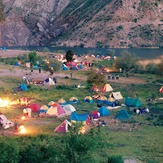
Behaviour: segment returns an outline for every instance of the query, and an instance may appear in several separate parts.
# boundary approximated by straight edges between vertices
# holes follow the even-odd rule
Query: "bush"
[[[122,156],[110,156],[109,158],[108,156],[108,160],[107,163],[123,163],[123,160]]]
[[[1,138],[0,143],[0,163],[18,163],[19,161],[19,148],[18,144],[14,141],[10,139],[5,139],[5,141],[3,137],[3,141]]]

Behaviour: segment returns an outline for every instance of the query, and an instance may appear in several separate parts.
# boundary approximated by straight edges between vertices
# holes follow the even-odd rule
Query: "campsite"
[[[41,73],[33,62],[33,67],[29,66],[24,66],[30,52],[24,51],[18,52],[13,56],[11,55],[6,57],[6,53],[12,53],[8,50],[7,52],[0,51],[1,58],[0,63],[0,116],[2,120],[0,131],[0,136],[1,152],[4,156],[0,162],[37,162],[37,160],[43,160],[39,162],[55,162],[88,163],[86,162],[102,163],[109,162],[109,160],[127,160],[132,160],[136,162],[159,163],[163,162],[163,146],[162,142],[163,126],[163,74],[159,75],[145,71],[130,72],[125,74],[114,67],[115,59],[105,61],[104,58],[97,58],[91,54],[76,58],[77,65],[75,61],[65,65],[65,58],[62,58],[63,55],[44,52],[37,53],[39,64],[44,64],[40,61],[46,60],[47,65],[41,66]],[[98,74],[106,77],[105,82],[93,80],[92,70]],[[109,72],[104,72],[100,65],[101,61],[103,65],[110,63]],[[47,67],[50,61],[53,69]],[[60,66],[56,60],[60,61],[64,60]],[[97,85],[91,85],[89,81],[97,83]],[[11,153],[9,158],[5,158],[9,155],[5,151]],[[115,78],[109,78],[109,75],[113,77]],[[88,79],[89,75],[92,80]]]

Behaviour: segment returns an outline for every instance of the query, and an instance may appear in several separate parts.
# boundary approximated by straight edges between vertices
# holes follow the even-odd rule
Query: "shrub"
[[[122,156],[110,156],[109,158],[108,156],[108,160],[107,163],[123,163],[123,160]]]
[[[1,154],[0,162],[3,163],[18,163],[19,161],[19,147],[17,143],[13,140],[9,139],[4,139],[3,137],[3,141],[1,138],[0,143],[0,156]]]

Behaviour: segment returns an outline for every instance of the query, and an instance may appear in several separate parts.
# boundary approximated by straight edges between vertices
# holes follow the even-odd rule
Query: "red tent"
[[[161,92],[159,93],[163,93],[163,86],[162,86],[159,91]]]
[[[29,105],[29,108],[31,108],[33,112],[38,112],[40,109],[40,105],[37,103],[33,103]]]
[[[77,65],[76,62],[66,62],[66,66],[76,66]]]
[[[60,125],[56,127],[54,131],[57,132],[63,133],[68,132],[68,127],[72,125],[71,124],[68,120],[64,120]]]

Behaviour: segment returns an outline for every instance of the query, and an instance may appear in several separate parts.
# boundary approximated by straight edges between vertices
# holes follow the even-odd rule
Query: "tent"
[[[120,92],[112,92],[110,95],[110,97],[114,98],[115,100],[119,100],[123,99],[123,98]]]
[[[78,99],[75,97],[71,97],[68,101],[69,104],[73,104],[78,103]]]
[[[78,66],[79,69],[83,69],[83,65],[81,64],[79,65]]]
[[[82,114],[77,114],[76,112],[72,112],[71,117],[70,118],[71,122],[82,122],[88,124],[89,124],[90,120],[89,118],[89,114],[88,113]]]
[[[105,107],[103,106],[101,107],[100,107],[98,111],[100,114],[100,116],[109,116],[110,114],[109,110]]]
[[[57,102],[51,101],[48,103],[48,106],[51,106],[55,104]]]
[[[137,98],[133,98],[127,97],[125,98],[125,102],[124,102],[126,106],[131,107],[138,107],[142,106],[142,105],[141,101]]]
[[[16,63],[15,61],[14,66],[20,66],[20,65],[17,61]]]
[[[163,93],[163,86],[162,86],[159,91],[161,92],[159,93]]]
[[[97,103],[100,104],[105,104],[105,102],[107,99],[104,95],[100,95],[97,99]]]
[[[54,105],[49,108],[46,112],[46,114],[50,116],[54,116],[61,117],[66,115],[66,113],[64,109],[62,108],[60,104],[56,103]]]
[[[88,103],[92,103],[93,101],[92,97],[91,96],[87,96],[84,98],[84,102]]]
[[[32,109],[33,112],[38,112],[40,109],[40,105],[37,103],[33,103],[28,106],[28,107]]]
[[[6,129],[10,127],[13,127],[14,125],[14,123],[6,118],[7,117],[2,114],[0,114],[0,123],[4,129]]]
[[[130,116],[126,110],[120,110],[116,116],[117,119],[122,120],[126,120],[130,118]]]
[[[66,113],[66,115],[71,115],[72,112],[76,111],[75,107],[70,104],[68,104],[63,107],[63,108]]]
[[[73,65],[72,70],[78,70],[80,69],[76,66],[74,66]]]
[[[66,62],[66,66],[76,66],[76,62]]]
[[[92,87],[91,90],[91,91],[98,92],[99,90],[99,89],[96,85]]]
[[[51,78],[47,78],[44,82],[44,86],[45,85],[51,86],[56,84],[55,83]]]
[[[96,109],[95,111],[93,111],[90,115],[93,119],[96,118],[98,118],[100,114]]]
[[[61,70],[67,71],[69,69],[67,68],[69,67],[65,66],[61,68],[63,69]]]
[[[30,68],[30,62],[26,62],[24,65],[25,67]]]
[[[21,84],[20,87],[22,91],[26,91],[28,89],[26,84]]]
[[[68,127],[72,125],[71,124],[68,120],[64,120],[60,125],[56,127],[54,131],[57,132],[61,133],[65,133],[68,132]]]
[[[58,100],[58,103],[61,105],[66,105],[68,103],[62,98]]]
[[[113,89],[110,84],[105,84],[102,89],[102,92],[109,92],[113,90]]]

